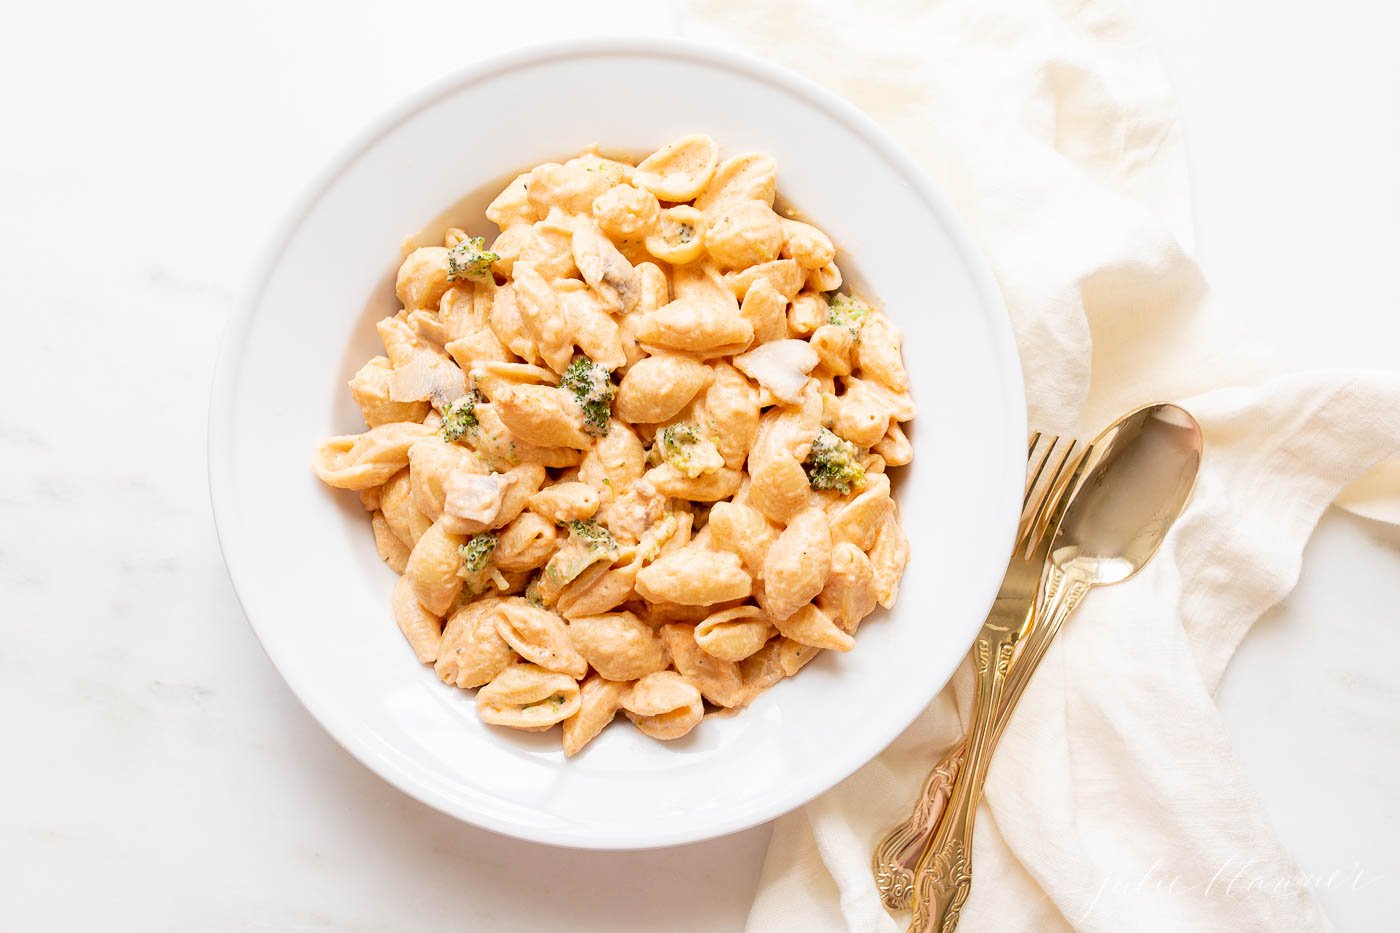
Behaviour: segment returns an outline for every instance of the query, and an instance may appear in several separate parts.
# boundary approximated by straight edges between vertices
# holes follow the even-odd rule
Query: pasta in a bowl
[[[689,134],[634,163],[590,150],[561,163],[543,163],[516,177],[485,210],[498,233],[450,228],[440,245],[419,246],[403,258],[394,287],[401,310],[376,324],[384,352],[366,361],[348,385],[368,428],[361,434],[327,438],[314,455],[315,474],[331,487],[358,492],[379,556],[401,576],[388,609],[414,652],[448,686],[476,690],[477,713],[485,723],[538,733],[560,725],[565,754],[575,755],[620,714],[652,739],[686,736],[711,711],[739,710],[823,651],[850,652],[860,623],[879,606],[892,608],[910,551],[888,474],[914,456],[902,426],[916,415],[897,324],[873,301],[844,285],[837,248],[823,230],[777,204],[777,165],[762,152],[722,156],[709,136]]]

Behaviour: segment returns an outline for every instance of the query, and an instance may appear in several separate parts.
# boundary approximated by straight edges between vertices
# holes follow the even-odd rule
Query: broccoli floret
[[[486,249],[485,237],[476,236],[466,238],[448,251],[448,278],[453,281],[463,279],[482,281],[491,275],[491,265],[500,258],[499,254]]]
[[[611,406],[616,390],[610,379],[612,371],[584,357],[580,357],[571,363],[562,376],[560,386],[572,392],[583,413],[586,431],[598,435],[607,435],[611,413]]]
[[[470,573],[477,573],[484,569],[488,564],[497,545],[497,535],[487,532],[473,536],[466,544],[460,546],[458,550],[463,562],[464,568]]]
[[[456,442],[465,435],[475,431],[479,425],[475,412],[475,406],[484,399],[477,390],[474,389],[450,404],[443,412],[442,425],[442,435],[447,442]]]
[[[860,463],[861,452],[854,444],[823,427],[812,443],[811,449],[803,464],[812,488],[821,490],[835,489],[844,495],[865,485],[864,470]]]
[[[695,425],[688,423],[676,423],[663,428],[660,438],[660,445],[662,457],[667,460],[683,460],[687,458],[690,446],[696,444],[699,440]]]
[[[851,331],[852,335],[858,337],[862,326],[871,309],[864,301],[838,292],[829,297],[828,324],[845,327]]]
[[[665,427],[657,436],[652,452],[658,463],[663,461],[672,465],[687,476],[694,478],[708,472],[712,472],[724,466],[724,460],[713,442],[702,434],[697,425],[683,422]]]
[[[617,550],[617,543],[609,531],[597,522],[590,520],[572,520],[567,523],[566,527],[571,535],[594,549],[607,550]]]
[[[544,608],[542,598],[539,592],[539,588],[542,574],[538,573],[531,578],[524,593],[524,597],[527,603],[536,608]]]

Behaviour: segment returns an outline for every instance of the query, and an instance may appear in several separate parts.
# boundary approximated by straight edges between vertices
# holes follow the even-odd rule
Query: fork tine
[[[1066,465],[1071,461],[1078,441],[1071,439],[1067,448],[1062,449],[1058,460],[1043,486],[1043,490],[1028,524],[1028,551],[1033,551],[1035,541],[1049,509],[1056,500],[1059,481]]]
[[[1060,500],[1064,489],[1061,480],[1067,466],[1076,460],[1077,439],[1070,439],[1067,447],[1060,448],[1058,458],[1051,464],[1056,447],[1048,451],[1045,459],[1037,469],[1033,507],[1028,504],[1019,530],[1018,547],[1024,546],[1026,555],[1030,556],[1044,531],[1046,521],[1050,512]],[[1051,466],[1047,474],[1046,466]]]
[[[1057,468],[1057,477],[1047,488],[1047,492],[1039,507],[1039,513],[1029,541],[1028,555],[1035,552],[1045,536],[1055,530],[1080,480],[1093,448],[1091,444],[1086,446],[1071,458],[1066,451],[1066,457]],[[1067,465],[1073,466],[1068,475],[1061,477]]]
[[[1023,501],[1023,514],[1030,505],[1033,496],[1039,484],[1041,476],[1046,465],[1060,441],[1060,437],[1053,435],[1043,435],[1038,432],[1034,436],[1030,452],[1028,456],[1028,474]],[[1039,460],[1033,460],[1036,450],[1043,440],[1048,441],[1048,445],[1040,455]]]

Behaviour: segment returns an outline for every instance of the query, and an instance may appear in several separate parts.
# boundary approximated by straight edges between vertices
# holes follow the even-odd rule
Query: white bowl
[[[404,102],[366,131],[310,186],[257,271],[249,298],[231,325],[213,385],[209,445],[212,500],[225,559],[243,608],[269,656],[299,698],[336,740],[382,777],[425,803],[478,826],[538,842],[586,848],[642,848],[684,843],[728,833],[771,819],[819,795],[871,759],[907,726],[949,679],[992,603],[1013,532],[1024,474],[1025,415],[1018,357],[994,281],[950,206],[908,155],[864,114],[808,81],[752,58],[669,40],[582,41],[523,51],[468,68]],[[778,159],[780,194],[834,237],[842,266],[902,326],[919,414],[912,434],[917,457],[896,482],[913,553],[896,610],[868,618],[849,654],[827,653],[733,718],[709,718],[683,740],[661,744],[617,723],[572,761],[562,757],[556,732],[539,737],[480,724],[471,694],[442,684],[414,658],[389,615],[393,573],[377,559],[366,517],[354,495],[324,488],[310,472],[310,454],[321,436],[364,430],[344,383],[377,348],[372,322],[396,310],[391,288],[402,241],[462,198],[456,216],[473,230],[490,231],[480,213],[502,182],[517,171],[597,142],[614,151],[642,153],[696,130],[714,136],[726,154],[761,149]]]

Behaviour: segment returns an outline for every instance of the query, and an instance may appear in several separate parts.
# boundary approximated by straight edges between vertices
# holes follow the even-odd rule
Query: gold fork
[[[927,777],[911,816],[889,833],[875,850],[872,867],[885,904],[892,909],[908,907],[913,894],[914,919],[910,930],[952,930],[971,884],[971,833],[989,758],[987,753],[1004,724],[997,715],[1016,645],[1031,620],[1052,534],[1084,463],[1084,452],[1076,452],[1077,442],[1038,434],[1031,437],[1028,453],[1028,477],[1016,545],[996,601],[972,649],[978,681],[971,726],[964,747],[967,755],[950,755]],[[973,762],[971,768],[963,768],[964,760]]]

